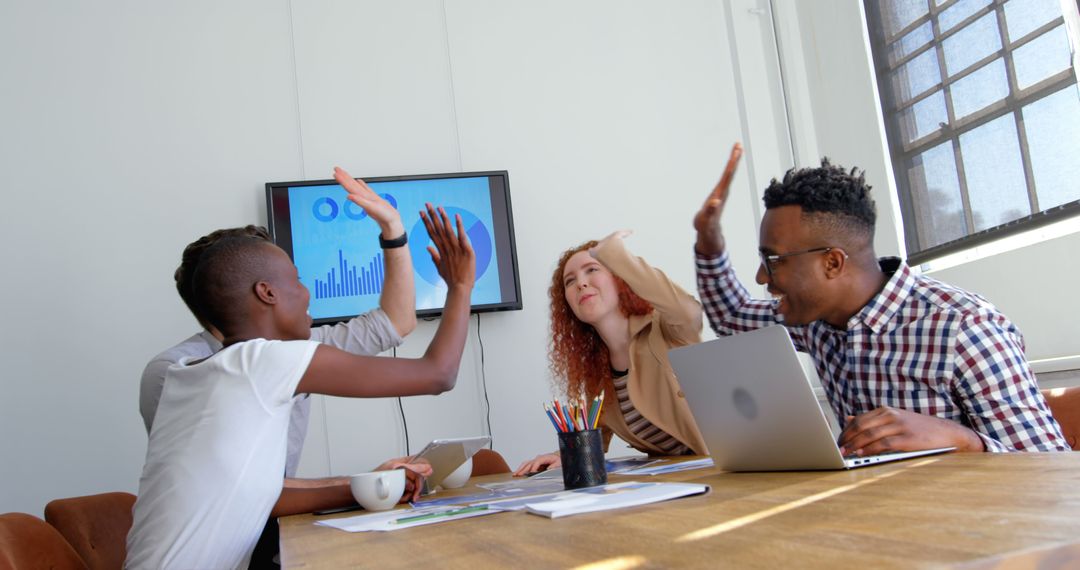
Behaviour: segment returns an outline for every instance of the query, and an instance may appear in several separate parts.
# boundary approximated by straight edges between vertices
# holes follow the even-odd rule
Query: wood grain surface
[[[283,568],[513,568],[838,568],[852,566],[875,568],[913,568],[955,566],[1003,568],[1044,551],[1075,555],[1080,538],[1080,453],[958,453],[920,458],[843,472],[728,473],[706,469],[635,479],[704,483],[712,486],[710,494],[621,510],[578,515],[554,520],[521,512],[509,512],[386,533],[349,533],[312,524],[316,519],[351,515],[298,515],[281,519],[281,552]],[[456,494],[476,493],[475,482],[508,479],[507,474],[477,478]],[[610,482],[631,480],[611,475]]]

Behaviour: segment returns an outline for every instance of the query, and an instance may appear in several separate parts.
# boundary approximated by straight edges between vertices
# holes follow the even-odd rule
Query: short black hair
[[[273,244],[259,237],[243,235],[221,238],[204,251],[193,273],[191,283],[196,313],[224,334],[247,317],[244,310],[257,282],[268,280],[267,275],[271,270],[266,256]]]
[[[823,158],[820,167],[811,168],[789,169],[781,182],[774,178],[764,193],[763,200],[767,210],[788,205],[795,205],[801,208],[804,215],[825,214],[828,220],[821,220],[834,229],[872,241],[876,219],[876,208],[874,200],[870,196],[871,187],[865,182],[865,172],[853,167],[850,171],[840,166],[831,164],[828,158]]]
[[[192,286],[192,281],[196,267],[205,251],[222,239],[229,237],[245,236],[258,238],[270,242],[271,238],[267,229],[261,226],[248,225],[243,227],[228,228],[216,230],[202,237],[185,247],[179,267],[175,270],[174,275],[177,291],[185,304],[204,328],[209,328],[206,320],[200,313],[194,301]]]

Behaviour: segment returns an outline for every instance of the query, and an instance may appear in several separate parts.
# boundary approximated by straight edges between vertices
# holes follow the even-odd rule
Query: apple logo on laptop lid
[[[758,406],[752,395],[745,389],[740,387],[735,389],[732,397],[734,405],[739,414],[748,420],[755,420],[758,415]]]

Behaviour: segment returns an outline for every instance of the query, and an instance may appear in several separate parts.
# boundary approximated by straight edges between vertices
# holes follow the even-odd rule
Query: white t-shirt
[[[400,345],[403,341],[390,319],[380,307],[345,322],[313,328],[310,339],[354,354],[374,355]],[[148,434],[152,426],[168,368],[188,357],[189,361],[207,357],[221,349],[223,344],[206,331],[202,331],[155,356],[146,366],[140,382],[139,407]],[[291,419],[286,466],[286,477],[295,477],[308,427],[310,399],[305,397],[294,405]]]
[[[170,367],[150,434],[147,455],[133,512],[135,521],[127,539],[127,568],[245,568],[272,508],[281,493],[285,467],[287,432],[296,388],[319,344],[312,341],[272,341],[256,339],[233,345],[194,365],[189,357]]]

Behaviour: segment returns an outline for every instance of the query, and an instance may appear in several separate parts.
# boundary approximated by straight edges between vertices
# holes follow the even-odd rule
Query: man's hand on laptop
[[[959,451],[985,451],[983,440],[972,430],[957,423],[944,419],[890,407],[881,407],[858,416],[847,416],[845,427],[837,441],[843,456],[866,456],[889,452],[912,451],[949,447],[954,447]]]

